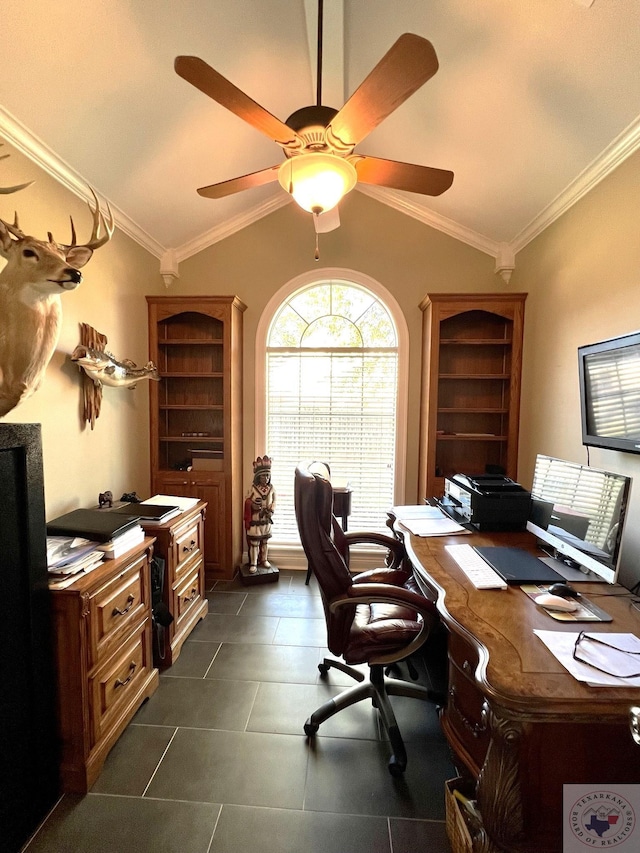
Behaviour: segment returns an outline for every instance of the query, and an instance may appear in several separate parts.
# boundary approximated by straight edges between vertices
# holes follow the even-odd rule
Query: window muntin
[[[369,290],[347,281],[329,280],[313,284],[292,294],[275,313],[267,335],[266,358],[266,446],[273,459],[272,478],[278,494],[277,522],[274,526],[274,541],[291,542],[298,540],[293,504],[293,470],[299,461],[317,459],[330,463],[333,480],[348,481],[354,493],[350,527],[362,530],[384,530],[385,511],[393,504],[398,376],[398,352],[396,327],[386,306]]]

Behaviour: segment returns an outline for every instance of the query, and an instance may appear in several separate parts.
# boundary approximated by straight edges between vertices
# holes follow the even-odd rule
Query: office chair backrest
[[[335,598],[344,594],[352,585],[350,572],[333,539],[334,520],[332,515],[333,495],[331,482],[319,473],[313,473],[306,465],[298,465],[295,475],[294,504],[299,533],[306,557],[319,586],[324,606],[328,636],[328,647],[333,654],[342,655],[355,613],[355,607],[342,607],[335,613],[331,613],[330,604]]]

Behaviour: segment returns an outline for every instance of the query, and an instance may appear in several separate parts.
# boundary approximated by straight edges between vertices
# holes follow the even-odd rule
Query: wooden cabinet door
[[[196,477],[192,472],[177,472],[159,477],[155,483],[156,493],[197,498],[208,503],[204,526],[204,558],[207,583],[218,578],[232,578],[236,567],[225,565],[226,536],[225,487],[224,477],[213,474],[208,476],[200,474]]]

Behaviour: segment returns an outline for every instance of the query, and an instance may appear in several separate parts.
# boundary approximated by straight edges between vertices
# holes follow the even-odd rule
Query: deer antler
[[[83,247],[93,251],[105,244],[110,240],[115,228],[114,218],[110,206],[107,201],[108,221],[101,210],[98,198],[94,190],[90,187],[95,203],[95,210],[88,201],[93,220],[93,227],[91,236],[89,242],[81,245]],[[71,244],[57,244],[64,252],[77,247],[76,234],[74,223],[72,217],[70,217],[71,233]],[[51,232],[48,232],[49,242],[54,242]],[[104,229],[104,233],[100,235],[100,229]]]
[[[26,237],[26,236],[19,227],[18,222],[18,215],[16,211],[14,214],[14,220],[13,224],[5,221],[0,218],[0,222],[12,235],[18,239],[22,239]]]
[[[34,182],[30,181],[22,184],[9,187],[0,187],[0,194],[10,194],[16,192],[29,186]],[[8,158],[11,155],[5,154],[0,156],[0,160]],[[0,145],[4,145],[1,142]]]

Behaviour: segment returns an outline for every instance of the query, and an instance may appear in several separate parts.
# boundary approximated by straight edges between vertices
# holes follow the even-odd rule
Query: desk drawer
[[[115,721],[120,718],[128,702],[135,701],[139,685],[147,678],[152,667],[151,661],[147,660],[147,650],[146,633],[148,629],[146,621],[122,648],[89,678],[89,690],[91,698],[92,731],[93,737],[92,746],[99,742],[101,738],[108,734]]]
[[[200,573],[203,560],[199,560],[193,570],[175,586],[173,594],[173,613],[176,620],[175,634],[180,631],[180,624],[194,606],[202,600],[200,592]]]
[[[93,667],[110,655],[133,625],[147,615],[148,603],[144,600],[145,586],[143,572],[148,571],[146,555],[143,555],[127,566],[115,577],[110,580],[91,597],[89,605],[90,619],[89,667]]]
[[[447,724],[456,738],[478,768],[482,766],[489,745],[490,735],[482,716],[484,697],[472,678],[450,659],[449,668],[449,691],[447,707],[445,712]]]
[[[174,543],[174,579],[176,579],[185,571],[189,570],[189,563],[201,553],[200,530],[200,520],[196,519],[193,523],[188,526],[183,530],[177,532]]]
[[[479,656],[477,648],[460,635],[452,631],[449,636],[448,645],[448,651],[451,661],[463,672],[472,679],[479,662]]]

